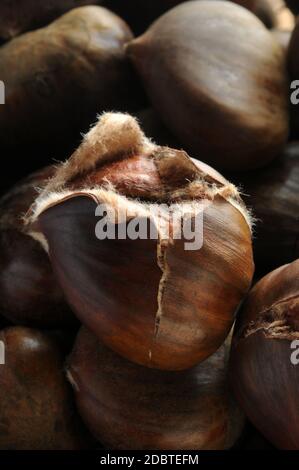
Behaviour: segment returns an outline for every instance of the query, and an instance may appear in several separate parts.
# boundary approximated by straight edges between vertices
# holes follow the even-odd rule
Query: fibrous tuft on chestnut
[[[106,345],[125,357],[140,364],[156,368],[176,370],[191,367],[215,352],[229,333],[238,305],[249,288],[253,273],[250,217],[235,187],[229,183],[217,172],[203,163],[192,161],[185,152],[155,145],[145,137],[134,118],[127,115],[109,113],[104,115],[85,137],[81,145],[67,162],[60,166],[33,206],[27,218],[28,229],[35,238],[40,240],[49,254],[52,265],[69,303],[81,321],[91,329]],[[96,221],[95,212],[99,205],[124,213],[124,218],[113,220],[108,218],[108,227],[125,230],[125,236],[98,239],[95,234]],[[202,247],[195,250],[185,248],[185,239],[176,236],[182,228],[183,219],[196,226],[193,237],[201,234],[197,221],[202,219]],[[148,231],[143,237],[128,237],[127,232],[137,221],[146,222]],[[161,217],[155,217],[155,212],[163,203]],[[152,228],[156,236],[150,237]]]
[[[298,351],[299,345],[299,259],[292,263],[279,268],[264,277],[255,285],[238,316],[232,344],[230,367],[231,382],[237,399],[248,417],[273,445],[282,449],[299,449],[299,433],[298,429],[299,409],[298,387],[299,379]]]

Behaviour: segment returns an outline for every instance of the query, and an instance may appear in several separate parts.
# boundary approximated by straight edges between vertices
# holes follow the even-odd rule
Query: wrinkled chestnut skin
[[[299,143],[295,142],[288,145],[282,155],[265,168],[256,172],[250,172],[239,175],[228,175],[235,184],[242,187],[243,197],[247,205],[252,208],[253,214],[256,219],[253,242],[256,272],[263,275],[280,266],[291,262],[299,257],[299,227],[298,223],[299,205]]]
[[[226,380],[226,373],[229,345],[222,346],[220,350],[202,364],[184,372],[165,372],[144,368],[125,360],[108,349],[90,332],[85,328],[81,328],[72,353],[68,361],[68,377],[74,388],[78,410],[91,432],[108,448],[125,450],[166,449],[172,450],[203,449],[225,449],[231,447],[239,435],[243,424],[243,417],[228,390]]]
[[[297,0],[285,0],[285,2],[292,12],[296,15],[298,15],[299,13],[299,5]]]
[[[53,174],[54,168],[48,167],[28,177],[19,183],[0,200],[0,313],[12,322],[18,324],[46,328],[73,326],[77,323],[75,317],[66,303],[62,291],[54,277],[48,257],[38,242],[27,235],[23,226],[21,217],[26,213],[36,196],[36,187],[40,186]]]
[[[128,54],[140,75],[153,105],[166,125],[180,141],[189,153],[216,167],[236,171],[241,171],[264,166],[280,153],[288,137],[288,94],[284,54],[272,35],[251,12],[229,2],[203,1],[185,2],[175,8],[156,21],[144,35],[131,42],[128,46]]]
[[[6,104],[0,107],[0,151],[11,156],[7,161],[7,168],[14,173],[16,164],[25,149],[27,170],[30,164],[35,169],[47,164],[54,158],[63,158],[81,141],[81,133],[88,130],[90,123],[96,119],[97,114],[107,109],[129,109],[135,106],[135,93],[138,88],[131,66],[125,56],[124,44],[132,38],[131,32],[126,24],[112,12],[97,6],[87,6],[72,10],[45,28],[19,36],[0,48],[0,78],[6,85]]]
[[[111,9],[121,16],[132,28],[137,35],[142,33],[149,27],[152,22],[169,10],[187,0],[124,0],[106,0],[104,5]],[[236,3],[253,10],[257,0],[232,0]]]
[[[257,283],[250,293],[239,314],[235,329],[230,362],[230,377],[235,395],[248,417],[273,445],[282,449],[299,449],[299,433],[298,429],[299,411],[298,385],[299,381],[299,366],[291,362],[292,354],[295,353],[295,360],[298,361],[299,329],[299,259],[291,264],[283,266],[270,273]],[[292,345],[294,339],[298,343]]]
[[[66,12],[74,8],[89,4],[100,4],[104,2],[100,0],[45,0],[41,1],[31,0],[2,0],[0,3],[0,40],[9,40],[16,36],[17,36],[26,31],[33,30],[46,25]]]
[[[39,331],[21,327],[12,327],[0,331],[0,339],[5,345],[5,365],[0,364],[0,450],[70,450],[87,448],[91,440],[75,411],[72,394],[63,372],[63,365],[64,357],[60,352],[56,341],[46,334]]]

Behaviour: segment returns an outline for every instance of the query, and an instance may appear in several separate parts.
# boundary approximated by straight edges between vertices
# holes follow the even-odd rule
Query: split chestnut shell
[[[253,270],[250,218],[236,188],[214,170],[201,162],[194,163],[185,152],[155,145],[144,136],[134,118],[127,115],[109,113],[104,115],[85,137],[82,144],[67,162],[59,168],[33,206],[27,218],[32,236],[40,240],[48,252],[52,265],[69,303],[83,324],[90,328],[104,344],[126,358],[149,367],[173,370],[185,369],[198,363],[216,351],[230,331],[237,307],[250,286]],[[99,207],[112,209],[115,213],[124,213],[124,217],[107,218],[107,229],[112,235],[100,237],[96,233],[97,225],[105,219],[96,217]],[[186,244],[188,236],[179,236],[185,222],[195,229],[191,238],[197,239],[196,247]],[[143,235],[131,230],[139,223],[147,228]],[[162,208],[161,218],[155,217],[155,211]]]

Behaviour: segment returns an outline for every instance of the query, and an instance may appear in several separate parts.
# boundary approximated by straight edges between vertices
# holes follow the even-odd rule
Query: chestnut
[[[231,171],[246,170],[264,166],[280,153],[288,137],[288,93],[284,54],[273,36],[251,12],[230,2],[198,0],[182,4],[168,12],[156,21],[145,34],[129,43],[127,48],[128,54],[143,80],[150,98],[165,124],[182,143],[187,150],[209,164]]]
[[[227,386],[227,370],[229,341],[208,359],[195,367],[186,371],[170,372],[144,368],[122,358],[106,347],[87,328],[82,328],[79,333],[72,353],[68,360],[67,374],[75,393],[78,410],[85,423],[94,436],[110,449],[145,450],[226,449],[231,447],[240,435],[244,421],[243,416],[230,393]]]
[[[5,364],[0,364],[0,450],[71,450],[88,448],[93,442],[76,412],[70,387],[65,378],[63,367],[64,357],[57,346],[57,342],[48,335],[40,331],[22,327],[11,327],[0,331],[0,340],[5,352]]]
[[[249,419],[272,444],[281,449],[299,449],[299,432],[298,428],[299,412],[298,384],[299,378],[298,356],[299,334],[299,259],[292,263],[281,267],[267,275],[258,282],[251,291],[238,316],[233,339],[230,364],[230,379],[236,397]]]
[[[0,41],[9,40],[16,36],[17,36],[26,31],[36,29],[49,23],[69,10],[78,7],[89,4],[100,4],[104,2],[100,0],[48,0],[44,1],[28,0],[6,0],[0,2]]]
[[[256,220],[255,224],[253,242],[256,271],[258,275],[263,275],[280,266],[291,262],[299,257],[299,227],[298,223],[299,205],[299,142],[291,142],[286,147],[281,156],[274,161],[269,166],[258,172],[250,172],[239,175],[230,175],[230,179],[237,185],[241,187],[247,205],[252,208]]]
[[[145,366],[169,370],[179,370],[193,366],[216,351],[229,333],[239,304],[250,287],[254,269],[252,257],[251,219],[235,187],[214,170],[201,162],[192,161],[185,152],[155,145],[145,137],[135,119],[129,115],[107,113],[100,118],[68,161],[59,166],[56,173],[34,203],[26,218],[27,230],[39,240],[48,253],[55,273],[70,305],[82,323],[91,329],[104,344],[127,359]],[[192,246],[186,246],[187,237],[181,231],[186,221],[195,227],[190,239],[196,243]],[[112,236],[96,236],[97,225],[104,222]],[[103,217],[96,211],[104,207],[121,216]],[[146,228],[144,234],[138,234],[134,229],[136,222]],[[161,217],[155,215],[162,208]]]
[[[26,152],[26,167],[30,166],[32,171],[60,158],[77,146],[81,138],[81,131],[88,130],[90,122],[96,119],[97,112],[108,109],[128,110],[138,108],[139,87],[131,66],[125,55],[124,46],[133,36],[128,26],[112,12],[98,6],[87,6],[72,10],[44,28],[20,36],[3,45],[0,49],[0,79],[5,83],[5,105],[0,107],[0,152],[11,157],[6,161],[9,172],[14,171],[22,155]]]
[[[54,167],[48,167],[33,174],[16,184],[0,201],[0,313],[13,323],[44,328],[66,327],[76,325],[76,319],[65,301],[62,291],[54,277],[52,269],[46,254],[37,241],[27,234],[21,217],[26,213],[38,194],[36,188],[41,187],[54,172]]]

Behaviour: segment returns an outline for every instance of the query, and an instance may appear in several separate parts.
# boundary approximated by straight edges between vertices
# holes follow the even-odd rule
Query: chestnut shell
[[[26,161],[27,173],[51,162],[53,158],[62,159],[77,146],[81,139],[82,132],[86,132],[98,114],[107,109],[121,109],[126,111],[137,108],[141,93],[133,70],[125,55],[124,46],[133,36],[125,22],[107,9],[91,5],[72,10],[44,28],[19,36],[0,47],[0,78],[5,84],[5,105],[0,107],[0,152],[9,156],[6,166],[6,171],[13,174],[25,165],[20,162],[20,154]]]
[[[77,324],[76,318],[67,305],[62,291],[54,276],[48,257],[38,242],[27,234],[22,222],[22,217],[28,210],[37,195],[36,187],[41,187],[54,172],[54,167],[48,167],[33,174],[21,181],[0,199],[0,314],[16,324],[45,328],[51,328],[73,326]]]
[[[237,399],[248,417],[273,445],[282,449],[299,449],[299,434],[298,429],[299,411],[298,385],[299,381],[299,366],[291,361],[293,352],[298,357],[296,350],[299,344],[299,259],[292,263],[281,267],[267,275],[254,286],[238,316],[232,346],[230,364],[230,377],[232,386]],[[291,343],[296,340],[295,348]]]
[[[63,367],[64,356],[62,355],[56,342],[51,336],[36,330],[20,327],[11,327],[0,331],[0,340],[5,346],[5,364],[0,364],[0,449],[5,450],[71,450],[88,448],[93,441],[89,436],[75,410],[71,390],[64,376]]]
[[[189,153],[216,167],[233,171],[241,171],[261,167],[267,164],[279,154],[287,140],[288,134],[288,92],[284,53],[273,36],[257,18],[254,14],[230,2],[200,0],[181,4],[158,19],[145,34],[129,43],[127,48],[128,54],[142,79],[151,101],[166,125],[180,141]]]
[[[74,389],[79,412],[92,433],[108,448],[117,449],[151,450],[220,449],[229,448],[239,436],[243,426],[243,417],[227,387],[226,376],[229,342],[220,348],[214,355],[198,366],[183,372],[167,372],[144,368],[122,358],[108,349],[90,332],[82,327],[77,338],[74,349],[68,361],[68,377]]]

